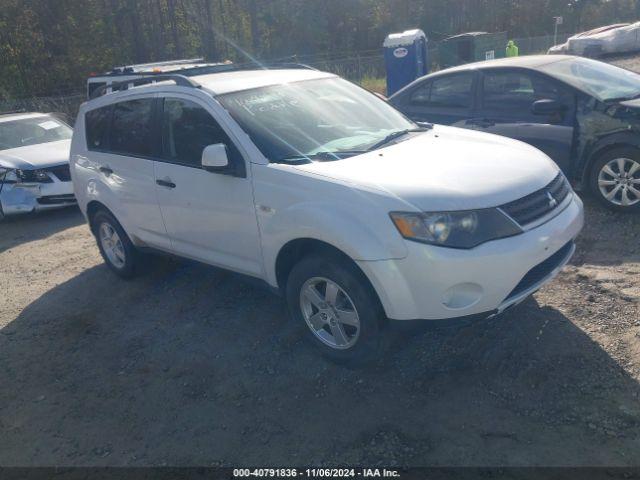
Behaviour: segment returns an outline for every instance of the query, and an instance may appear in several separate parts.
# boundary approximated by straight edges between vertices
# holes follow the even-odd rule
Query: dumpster
[[[505,57],[507,42],[507,36],[506,32],[493,33],[481,32],[468,32],[447,38],[440,43],[439,50],[440,68],[446,68],[467,63]]]
[[[428,73],[427,52],[427,39],[423,31],[418,29],[414,29],[399,33],[390,34],[385,39],[383,44],[385,64],[387,77],[387,95],[389,96],[414,80]]]

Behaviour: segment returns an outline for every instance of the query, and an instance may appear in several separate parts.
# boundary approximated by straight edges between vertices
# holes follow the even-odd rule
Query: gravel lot
[[[577,253],[560,277],[517,308],[500,317],[457,328],[431,329],[418,333],[389,332],[386,353],[375,366],[353,371],[326,362],[304,343],[288,322],[282,300],[231,274],[190,262],[160,258],[144,276],[125,282],[115,277],[102,263],[90,233],[77,209],[8,220],[0,229],[0,465],[44,465],[340,465],[639,465],[640,435],[640,216],[611,214],[586,197],[586,227],[579,239]]]
[[[391,332],[386,352],[377,365],[361,370],[348,370],[323,361],[288,324],[282,300],[230,274],[194,263],[160,258],[145,275],[127,283],[115,277],[102,263],[89,230],[76,209],[7,221],[0,230],[0,465],[290,465],[294,464],[517,465],[631,465],[638,463],[640,420],[640,217],[611,214],[587,200],[587,226],[580,238],[577,255],[559,278],[522,305],[499,318],[462,327],[413,333]]]

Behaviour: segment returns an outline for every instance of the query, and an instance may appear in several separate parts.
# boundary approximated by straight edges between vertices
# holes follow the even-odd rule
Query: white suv
[[[133,275],[140,260],[137,250],[144,247],[176,254],[261,279],[285,295],[292,316],[325,353],[338,360],[361,360],[375,353],[385,320],[438,319],[495,315],[526,298],[555,276],[574,253],[574,239],[583,225],[583,205],[553,162],[546,155],[524,143],[492,135],[449,127],[414,124],[380,98],[335,75],[307,69],[283,69],[228,72],[187,78],[174,75],[157,77],[161,82],[104,95],[87,102],[80,108],[70,152],[75,193],[109,267],[124,278]]]

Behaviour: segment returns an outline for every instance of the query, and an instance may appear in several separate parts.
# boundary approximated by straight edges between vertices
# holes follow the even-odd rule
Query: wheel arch
[[[621,148],[634,148],[640,150],[640,138],[630,134],[617,134],[609,137],[606,137],[595,144],[588,156],[587,161],[585,162],[579,177],[583,185],[588,186],[592,167],[597,160],[610,151]]]
[[[276,258],[275,267],[275,273],[279,291],[284,293],[288,276],[296,264],[305,257],[314,254],[321,254],[332,256],[342,262],[346,262],[361,278],[365,282],[365,286],[374,294],[382,311],[384,311],[383,304],[378,293],[365,273],[350,256],[335,246],[327,242],[311,238],[298,238],[289,241],[280,249]]]
[[[111,210],[105,205],[101,202],[97,200],[92,200],[87,204],[86,211],[87,218],[91,231],[95,236],[95,227],[93,224],[93,218],[99,210],[103,210],[107,212],[111,215],[117,220],[117,218]]]

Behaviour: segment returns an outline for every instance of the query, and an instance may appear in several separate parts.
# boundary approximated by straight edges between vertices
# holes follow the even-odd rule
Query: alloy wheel
[[[305,321],[312,332],[320,341],[332,348],[343,350],[350,348],[356,343],[360,334],[360,320],[355,305],[343,288],[336,283],[326,278],[320,277],[313,277],[304,283],[300,292],[300,306]]]
[[[101,244],[106,256],[112,264],[114,266],[119,269],[123,268],[126,262],[126,256],[124,246],[120,237],[115,229],[111,224],[104,222],[99,226],[99,236]]]
[[[627,158],[617,158],[611,160],[603,166],[598,175],[598,187],[603,197],[610,202],[616,205],[626,207],[634,205],[640,202],[640,162]]]

